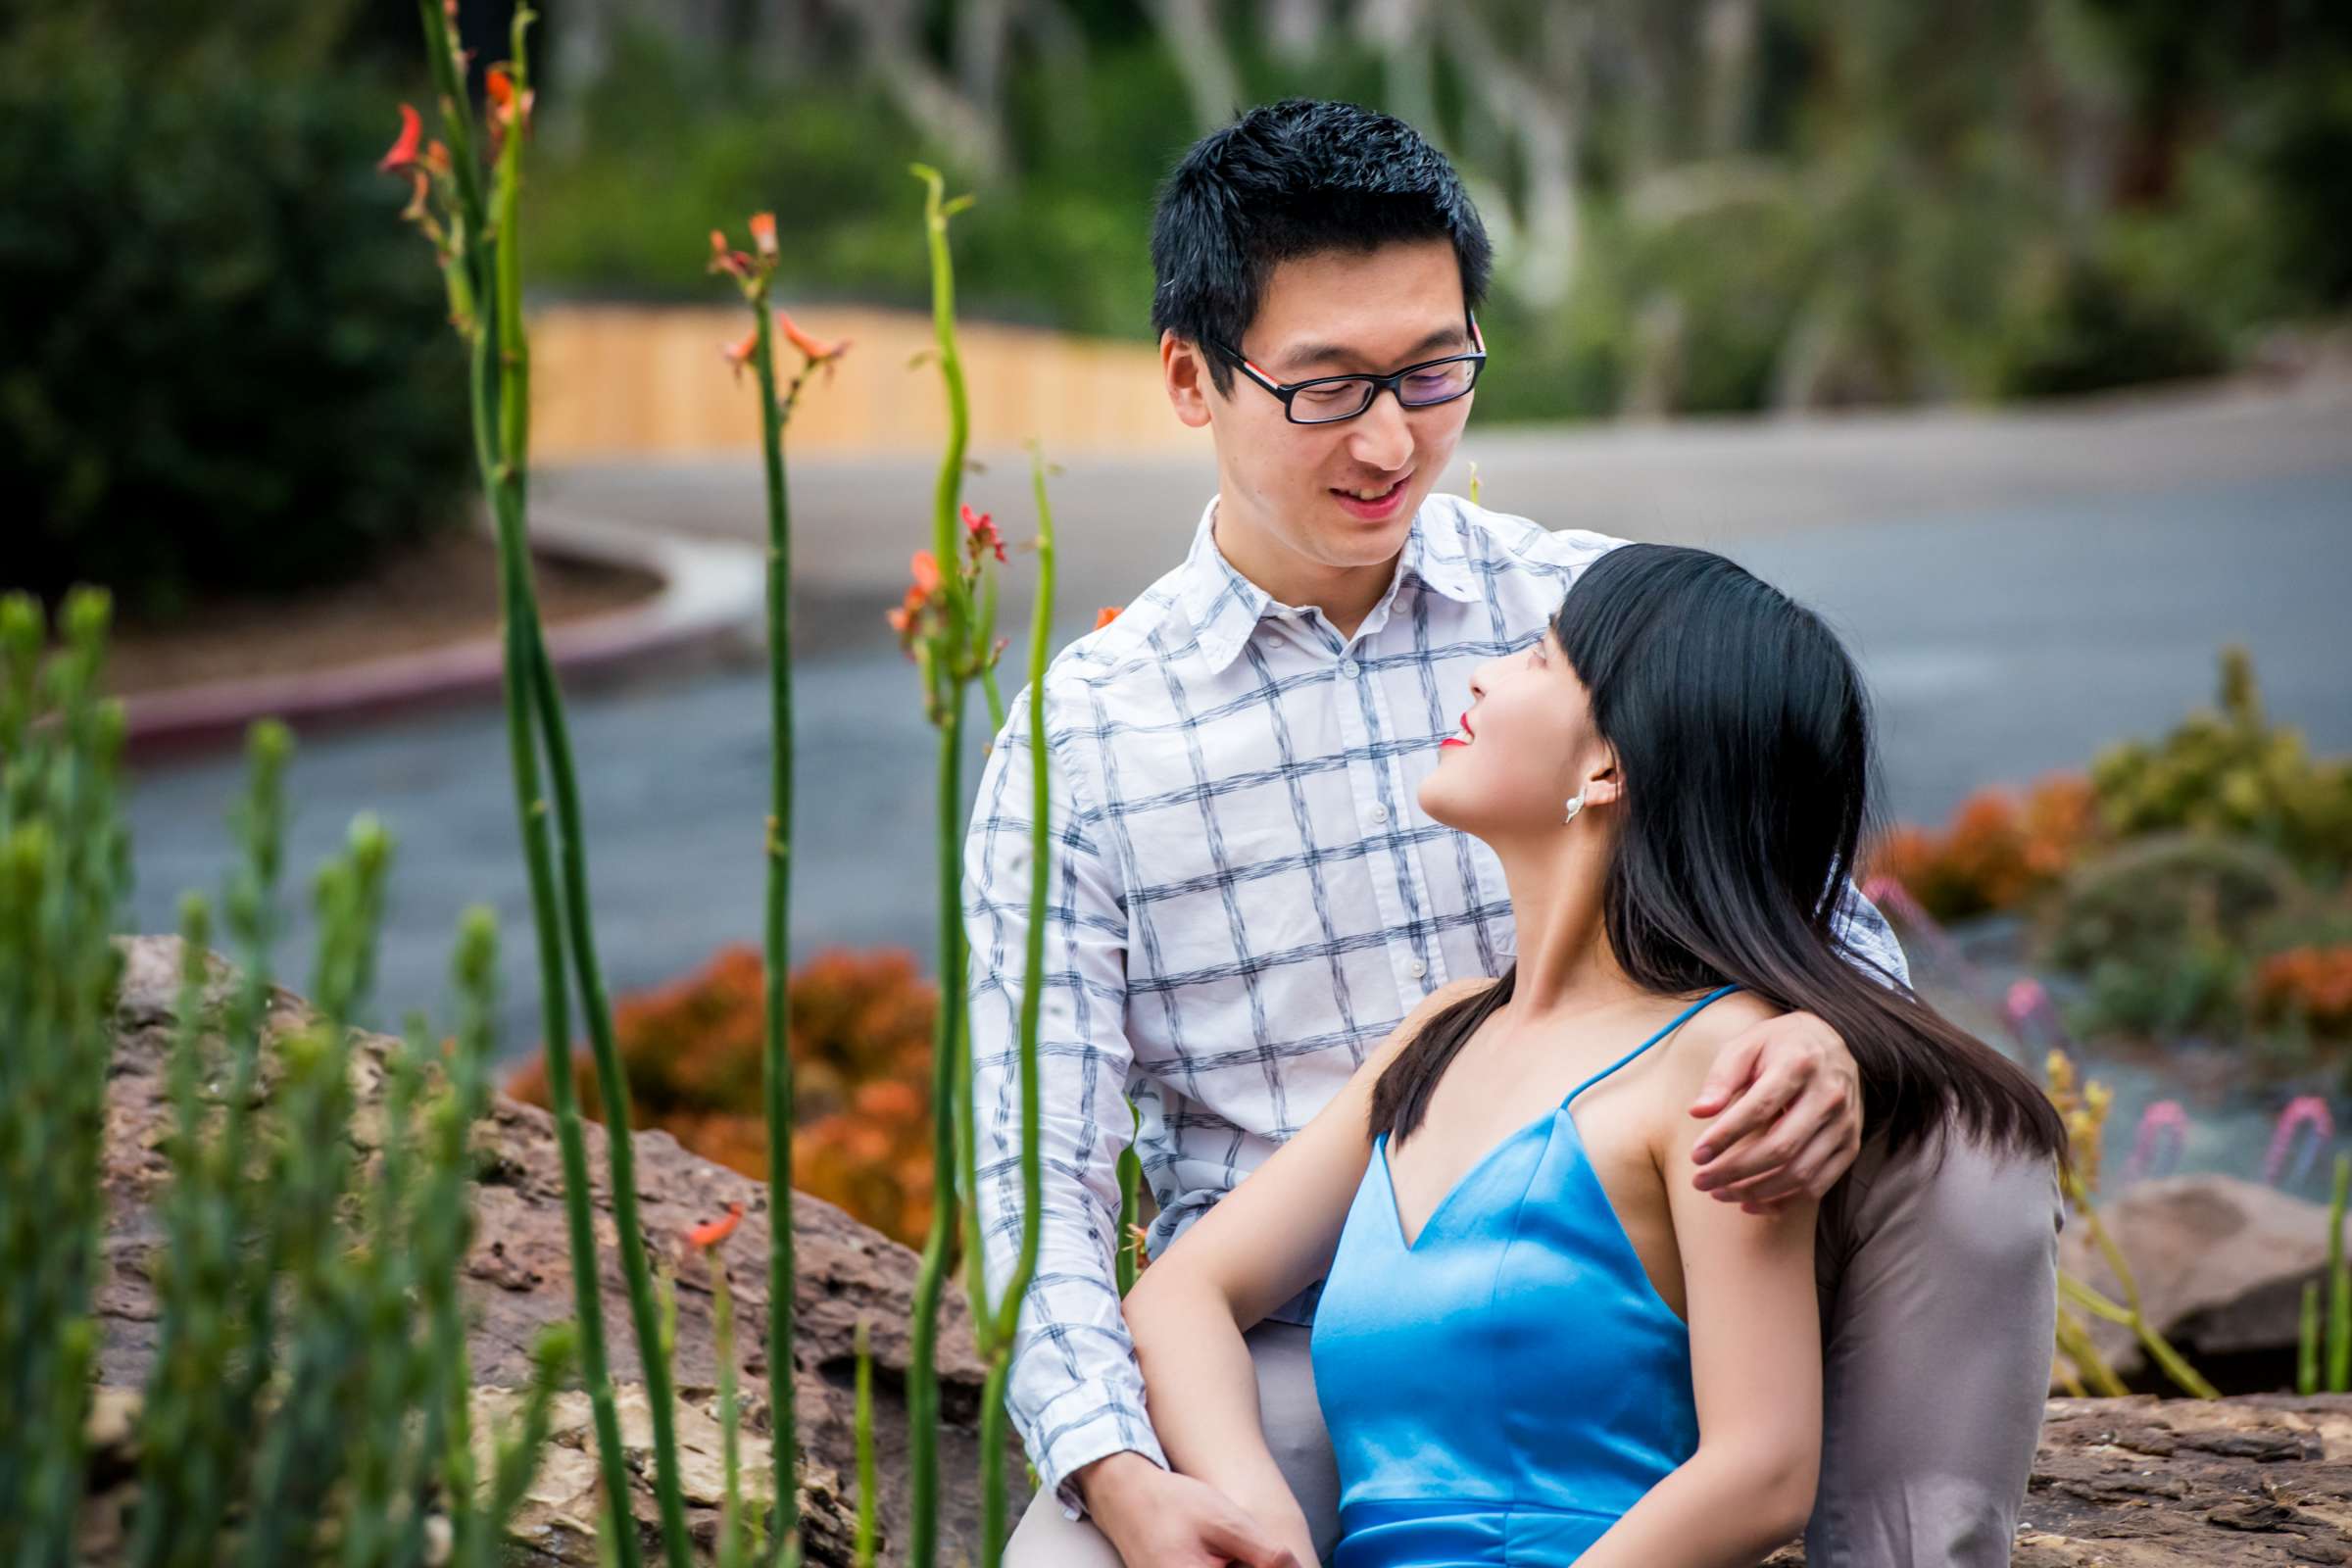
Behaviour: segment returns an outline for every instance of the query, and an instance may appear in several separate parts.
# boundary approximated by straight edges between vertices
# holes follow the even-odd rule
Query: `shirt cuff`
[[[1124,1405],[1111,1402],[1054,1438],[1040,1466],[1041,1486],[1052,1491],[1061,1505],[1066,1519],[1075,1521],[1085,1516],[1085,1504],[1073,1478],[1076,1471],[1099,1459],[1120,1451],[1137,1451],[1165,1470],[1170,1466],[1145,1415]]]

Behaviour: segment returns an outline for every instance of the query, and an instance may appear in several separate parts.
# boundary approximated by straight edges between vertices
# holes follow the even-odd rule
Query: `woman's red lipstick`
[[[1450,746],[1465,746],[1470,743],[1458,736],[1449,736],[1441,741],[1441,749]],[[1463,730],[1473,734],[1465,711],[1460,720]]]

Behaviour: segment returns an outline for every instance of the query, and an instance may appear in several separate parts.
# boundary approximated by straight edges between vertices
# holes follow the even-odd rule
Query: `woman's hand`
[[[1842,1040],[1819,1016],[1793,1011],[1752,1025],[1722,1048],[1690,1112],[1693,1117],[1718,1117],[1693,1150],[1694,1188],[1752,1213],[1775,1212],[1791,1199],[1821,1200],[1843,1175],[1861,1152],[1862,1115],[1858,1071]]]

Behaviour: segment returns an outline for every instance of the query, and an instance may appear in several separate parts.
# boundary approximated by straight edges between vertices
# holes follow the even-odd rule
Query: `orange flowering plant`
[[[2058,881],[2106,842],[2091,785],[2079,774],[2053,774],[2036,782],[2021,797],[2007,790],[1985,789],[1969,796],[1942,832],[1908,826],[1892,829],[1873,848],[1868,875],[1892,875],[1932,914],[1944,921],[2012,908]]]
[[[930,1046],[937,995],[904,949],[859,952],[834,948],[814,955],[788,975],[789,1069],[796,1119],[790,1146],[791,1187],[824,1199],[902,1243],[918,1247],[928,1223],[933,1173],[928,1144]],[[771,1151],[760,1106],[764,1038],[765,964],[759,949],[736,943],[680,980],[617,999],[614,1018],[630,1085],[635,1126],[666,1130],[690,1151],[760,1180],[768,1179]],[[507,1093],[529,1103],[548,1104],[544,1062],[534,1061],[513,1075]],[[591,1060],[577,1056],[572,1069],[585,1114],[601,1116]]]
[[[683,1239],[687,1252],[701,1252],[710,1273],[718,1404],[717,1419],[721,1434],[722,1463],[721,1510],[717,1541],[717,1568],[743,1568],[748,1561],[751,1544],[742,1505],[738,1419],[737,1371],[735,1363],[731,1281],[719,1249],[743,1221],[745,1205],[736,1200],[725,1215],[685,1228]]]
[[[526,43],[536,14],[522,4],[513,13],[510,58],[487,68],[483,122],[478,127],[466,85],[467,59],[457,42],[456,0],[419,0],[418,8],[443,136],[423,145],[421,116],[404,104],[399,131],[377,168],[411,182],[405,216],[430,242],[445,281],[451,321],[469,348],[468,396],[477,465],[496,527],[504,634],[504,690],[510,765],[531,895],[545,1038],[558,1065],[569,1031],[568,1001],[576,982],[594,1050],[600,1093],[625,1126],[627,1098],[594,938],[578,787],[561,696],[538,612],[526,540],[531,360],[523,321],[519,239],[522,158],[534,102]],[[585,1141],[568,1072],[554,1071],[549,1085],[562,1160],[582,1378],[591,1403],[606,1505],[605,1536],[617,1568],[638,1568],[641,1556],[604,1335]],[[662,1547],[668,1568],[688,1568],[691,1552],[677,1459],[673,1401],[650,1261],[638,1218],[633,1143],[621,1135],[607,1141],[616,1246],[646,1385]]]
[[[933,1191],[915,1288],[907,1374],[910,1466],[907,1563],[930,1568],[938,1547],[937,1392],[935,1372],[939,1309],[957,1230],[957,1183],[968,1200],[961,1213],[962,1266],[978,1349],[988,1368],[981,1402],[981,1568],[997,1568],[1005,1539],[1005,1385],[1020,1304],[1037,1264],[1042,1175],[1037,1070],[1045,897],[1051,851],[1043,692],[1053,595],[1053,534],[1043,459],[1033,453],[1032,481],[1039,514],[1039,582],[1030,638],[1031,895],[1017,1045],[1021,1098],[1023,1213],[1021,1242],[1011,1276],[993,1298],[987,1287],[977,1212],[967,1203],[978,1183],[960,892],[962,821],[961,738],[967,687],[981,683],[998,732],[1006,718],[994,668],[1005,642],[996,636],[997,567],[1007,556],[991,516],[959,504],[969,434],[968,398],[954,329],[954,283],[947,223],[971,198],[946,199],[943,175],[919,164],[912,172],[924,182],[937,363],[948,401],[949,434],[935,489],[931,547],[912,556],[913,586],[887,617],[918,670],[926,714],[940,732],[937,796],[939,964],[944,979],[935,1025],[931,1084]]]
[[[792,821],[792,685],[789,656],[790,518],[783,445],[788,420],[809,379],[821,367],[829,375],[849,347],[848,341],[820,342],[770,304],[771,286],[782,257],[775,214],[762,211],[749,218],[750,251],[736,249],[722,229],[710,230],[710,271],[733,277],[754,318],[751,332],[722,352],[739,375],[746,363],[754,370],[760,402],[763,479],[768,527],[766,590],[771,729],[770,808],[762,840],[766,866],[763,930],[766,954],[761,1062],[767,1153],[765,1175],[775,1196],[769,1248],[768,1363],[775,1471],[773,1538],[786,1564],[798,1561],[797,1431],[791,1385],[794,1328],[794,1253],[790,1200],[793,1172],[793,1088],[788,1041],[789,1002],[784,977],[790,906],[789,851]],[[779,393],[774,340],[779,329],[802,359],[786,389]]]

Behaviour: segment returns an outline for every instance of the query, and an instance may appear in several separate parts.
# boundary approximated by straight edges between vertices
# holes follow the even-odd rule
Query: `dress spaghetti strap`
[[[1736,983],[1721,987],[1690,1005],[1639,1046],[1616,1061],[1590,1076],[1568,1093],[1560,1102],[1564,1108],[1583,1091],[1627,1064],[1659,1041],[1669,1035],[1695,1014],[1719,999],[1740,989]]]

